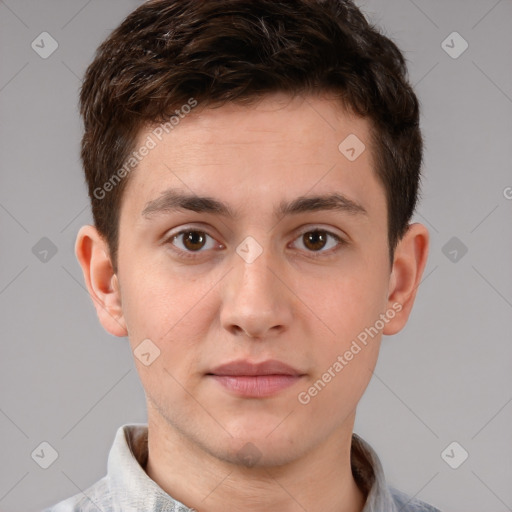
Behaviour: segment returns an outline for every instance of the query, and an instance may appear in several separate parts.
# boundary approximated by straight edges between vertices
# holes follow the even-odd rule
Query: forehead
[[[199,106],[170,129],[162,130],[161,125],[146,127],[139,135],[136,148],[141,147],[151,139],[153,147],[141,160],[132,174],[126,191],[128,209],[142,212],[147,202],[156,198],[166,189],[175,188],[189,193],[216,197],[232,205],[238,210],[257,206],[261,209],[266,204],[273,208],[278,203],[312,191],[321,195],[341,186],[341,193],[357,202],[362,202],[364,190],[385,197],[373,170],[370,139],[370,127],[368,121],[347,113],[335,99],[327,97],[291,97],[281,94],[266,97],[257,104],[246,106],[229,103],[219,108],[203,108]]]

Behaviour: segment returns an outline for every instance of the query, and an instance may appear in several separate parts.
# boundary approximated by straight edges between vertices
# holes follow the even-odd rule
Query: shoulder
[[[106,476],[84,491],[43,510],[42,512],[96,512],[100,510],[104,511],[111,510],[112,503],[110,490]]]
[[[392,487],[389,487],[390,492],[397,510],[404,512],[440,512],[440,510],[418,499],[410,497],[404,493]]]

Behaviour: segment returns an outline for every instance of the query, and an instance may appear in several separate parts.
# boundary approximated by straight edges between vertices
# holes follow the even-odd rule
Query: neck
[[[300,459],[283,465],[258,465],[247,467],[227,462],[213,456],[159,418],[149,416],[148,446],[149,450],[146,472],[162,489],[175,499],[200,512],[224,512],[229,502],[229,510],[245,510],[249,512],[303,512],[307,510],[321,510],[325,512],[361,512],[364,506],[365,497],[353,479],[350,462],[351,438],[354,418],[349,422],[351,427],[344,432],[336,432],[328,439]]]

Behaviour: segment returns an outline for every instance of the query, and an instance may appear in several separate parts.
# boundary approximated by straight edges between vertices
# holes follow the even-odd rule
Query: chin
[[[307,443],[295,436],[284,430],[283,426],[269,428],[268,423],[259,428],[241,429],[235,433],[231,432],[234,437],[219,439],[203,447],[215,457],[231,464],[252,468],[284,465],[294,461],[307,451]],[[277,431],[282,428],[282,432]]]

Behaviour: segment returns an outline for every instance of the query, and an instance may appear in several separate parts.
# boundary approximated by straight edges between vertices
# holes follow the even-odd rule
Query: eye
[[[178,252],[190,253],[205,252],[201,250],[203,249],[207,250],[216,248],[217,242],[211,236],[204,232],[199,230],[187,229],[188,230],[183,230],[171,236],[168,241],[172,245],[177,248]]]
[[[345,243],[343,239],[337,235],[326,230],[319,229],[315,229],[304,232],[296,239],[299,249],[304,249],[309,252],[318,253],[324,253]]]

